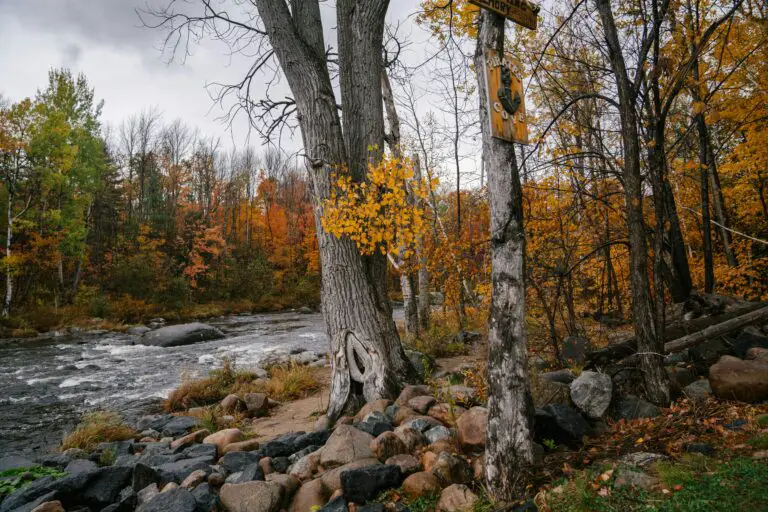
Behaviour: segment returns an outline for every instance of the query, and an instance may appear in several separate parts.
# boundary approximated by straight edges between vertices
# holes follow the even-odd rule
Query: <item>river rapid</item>
[[[206,322],[221,329],[227,335],[223,339],[179,347],[165,348],[140,345],[138,336],[111,332],[84,332],[55,336],[48,335],[35,339],[10,339],[0,341],[0,453],[37,453],[54,448],[76,424],[83,413],[95,409],[114,410],[129,418],[158,410],[161,400],[186,377],[200,377],[218,365],[223,357],[234,358],[238,367],[255,367],[266,356],[300,349],[323,353],[328,351],[328,341],[321,314],[284,313],[243,315],[218,318]]]

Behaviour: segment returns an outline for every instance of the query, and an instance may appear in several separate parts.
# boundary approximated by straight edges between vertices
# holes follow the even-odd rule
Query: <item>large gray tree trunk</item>
[[[666,406],[670,400],[669,380],[663,365],[663,345],[654,318],[647,264],[648,255],[643,216],[643,196],[636,105],[637,95],[629,78],[611,6],[610,0],[594,0],[602,22],[605,38],[608,46],[610,62],[615,76],[618,91],[624,162],[624,182],[630,249],[630,276],[632,299],[633,320],[647,396],[653,403]]]
[[[490,199],[490,225],[492,260],[492,300],[489,320],[488,347],[488,416],[485,473],[489,493],[497,500],[511,503],[522,494],[527,470],[533,461],[532,438],[533,404],[528,385],[526,332],[525,327],[525,243],[523,225],[522,192],[513,144],[491,137],[485,78],[485,47],[491,47],[503,54],[504,38],[504,18],[483,9],[480,18],[480,30],[475,59],[475,68],[477,73],[483,148],[483,159],[488,178],[488,188]]]
[[[384,130],[380,83],[383,26],[388,2],[377,0],[338,0],[337,5],[337,25],[339,36],[339,66],[344,133],[326,61],[323,31],[318,0],[292,0],[290,12],[284,0],[254,0],[270,41],[294,96],[313,190],[314,207],[321,262],[322,282],[321,297],[325,322],[330,339],[333,371],[328,416],[333,419],[344,413],[353,411],[365,401],[395,396],[405,382],[417,379],[416,372],[405,355],[393,320],[391,307],[386,294],[386,262],[383,256],[361,256],[354,242],[346,238],[337,238],[325,231],[321,224],[323,200],[329,198],[332,173],[346,168],[357,181],[365,177],[370,146],[382,147]]]

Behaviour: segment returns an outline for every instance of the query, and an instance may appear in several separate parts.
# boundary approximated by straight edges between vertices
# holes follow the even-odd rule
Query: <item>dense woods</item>
[[[541,410],[538,370],[564,369],[568,396],[557,413],[573,414],[569,443],[580,444],[588,432],[599,432],[609,407],[630,399],[655,412],[644,419],[658,416],[704,370],[717,395],[756,403],[768,366],[756,361],[760,382],[742,394],[720,392],[750,359],[764,360],[766,338],[756,326],[768,313],[758,302],[768,300],[768,10],[763,2],[748,0],[639,0],[627,3],[579,0],[540,7],[538,31],[529,31],[465,0],[423,0],[412,25],[425,37],[417,53],[383,0],[338,0],[331,8],[316,0],[191,1],[150,4],[138,14],[145,27],[163,35],[170,60],[192,58],[190,48],[207,37],[254,61],[241,83],[218,86],[214,97],[230,114],[248,117],[253,144],[233,149],[150,106],[117,124],[104,123],[101,100],[84,75],[57,68],[28,99],[0,99],[0,217],[5,291],[1,322],[4,335],[19,337],[77,324],[122,329],[160,315],[175,321],[244,312],[320,308],[329,340],[330,389],[316,435],[332,446],[344,435],[375,451],[405,444],[385,428],[368,441],[361,408],[394,431],[393,398],[451,439],[480,463],[466,482],[482,481],[487,500],[509,504],[526,495],[537,458],[534,440],[547,444],[540,431],[558,414]],[[311,377],[307,358],[303,367],[289,358],[258,372],[237,372],[228,360],[206,380],[180,386],[169,410],[190,409],[199,393],[208,404],[229,401],[233,413],[270,413],[266,391],[293,399],[321,387]],[[510,95],[510,86],[491,92],[483,74],[489,53],[510,53],[522,63],[528,145],[493,137],[489,97]],[[429,355],[467,355],[469,339],[487,340],[487,364],[442,377],[472,384],[472,400],[460,401],[427,378],[430,388],[411,385],[428,377]],[[715,352],[713,361],[670,361],[666,355],[739,330],[750,339]],[[267,73],[283,79],[291,96],[272,100],[278,79],[267,80],[265,97],[257,99],[253,81]],[[608,344],[617,326],[632,338],[587,356],[587,349]],[[296,134],[296,152],[283,147],[285,128]],[[402,329],[393,320],[393,300],[405,309]],[[460,420],[453,416],[455,401],[469,407]],[[227,337],[218,328],[194,325],[220,339]],[[329,428],[342,416],[349,420],[331,434]],[[584,345],[577,362],[572,356],[574,343]],[[691,374],[685,385],[676,378],[683,369]],[[330,13],[335,35],[327,36]]]

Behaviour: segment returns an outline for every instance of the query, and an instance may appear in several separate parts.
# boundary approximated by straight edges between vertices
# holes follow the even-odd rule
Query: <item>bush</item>
[[[18,468],[0,472],[0,502],[8,495],[42,477],[51,476],[55,478],[61,478],[67,474],[55,468],[35,466],[34,467]]]
[[[92,451],[98,444],[103,442],[120,441],[131,439],[136,436],[136,431],[124,424],[116,413],[104,411],[96,411],[85,415],[82,421],[73,432],[65,437],[60,448],[62,451],[72,448],[78,448],[88,451]]]
[[[312,369],[307,366],[291,363],[292,364],[274,366],[269,369],[270,379],[264,384],[264,391],[269,397],[280,401],[289,400],[293,400],[305,397],[320,389],[320,384],[317,380]]]

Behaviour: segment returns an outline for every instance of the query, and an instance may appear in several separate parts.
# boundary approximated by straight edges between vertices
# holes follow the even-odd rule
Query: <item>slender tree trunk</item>
[[[13,201],[13,194],[9,191],[8,195],[7,218],[6,251],[6,290],[2,314],[2,318],[8,318],[13,297],[13,286],[12,269],[10,261],[12,253],[13,219],[13,211],[12,207]]]
[[[714,270],[709,200],[709,165],[708,161],[710,153],[708,146],[708,134],[703,112],[701,108],[694,117],[697,130],[699,145],[699,172],[702,224],[703,251],[704,257],[704,274],[705,282],[704,289],[705,293],[712,293],[714,288]],[[701,102],[699,90],[699,64],[697,58],[692,70],[694,85],[691,89],[694,102]]]
[[[416,275],[404,259],[405,247],[400,247],[397,254],[398,261],[392,263],[399,273],[399,277],[404,304],[405,328],[406,337],[414,337],[419,335],[419,324],[416,291]],[[384,107],[390,130],[389,136],[387,138],[393,155],[398,159],[402,159],[400,128],[400,123],[389,78],[386,71],[381,72],[381,85]],[[410,187],[407,192],[407,200],[409,205],[413,206],[415,198]]]
[[[430,301],[430,282],[427,256],[424,244],[423,236],[419,236],[417,242],[416,253],[419,265],[418,272],[418,315],[419,327],[422,332],[426,332],[429,327],[431,310]],[[417,153],[414,156],[414,176],[417,181],[421,181],[422,177],[420,159]]]
[[[490,224],[492,260],[492,297],[488,337],[488,416],[485,466],[485,475],[489,493],[495,499],[512,503],[524,489],[527,471],[533,460],[532,431],[533,404],[529,389],[527,363],[527,345],[525,325],[525,242],[523,224],[522,189],[513,144],[491,137],[485,78],[485,46],[493,48],[503,55],[504,45],[504,18],[483,9],[480,16],[479,36],[475,57],[475,68],[477,73],[483,146],[483,157],[487,174],[490,203]]]
[[[611,6],[610,0],[594,0],[600,16],[618,89],[624,163],[624,181],[630,249],[630,277],[632,292],[632,308],[635,333],[638,340],[638,348],[647,396],[654,403],[666,405],[670,399],[669,380],[663,365],[663,346],[656,327],[647,267],[648,252],[643,217],[643,199],[638,127],[637,129],[636,95],[628,75]]]
[[[315,1],[293,2],[291,11],[283,0],[254,0],[270,40],[294,96],[312,185],[316,226],[320,253],[322,280],[321,297],[325,322],[331,343],[332,377],[328,416],[333,419],[359,408],[363,401],[394,397],[404,383],[418,379],[416,372],[405,355],[392,317],[391,306],[386,294],[386,261],[381,255],[361,256],[354,242],[345,237],[337,239],[322,227],[323,203],[330,193],[332,173],[346,167],[356,180],[365,177],[370,147],[383,145],[384,127],[381,90],[381,54],[384,20],[389,2],[374,0],[338,0],[337,9],[340,87],[343,110],[344,136],[327,65],[319,3]]]
[[[730,267],[734,267],[738,266],[738,260],[733,250],[731,235],[727,228],[729,224],[724,204],[724,199],[720,182],[719,174],[711,136],[708,127],[705,122],[705,127],[707,131],[707,145],[710,183],[712,191],[712,199],[713,213],[719,225],[719,230],[725,253],[727,262]]]

